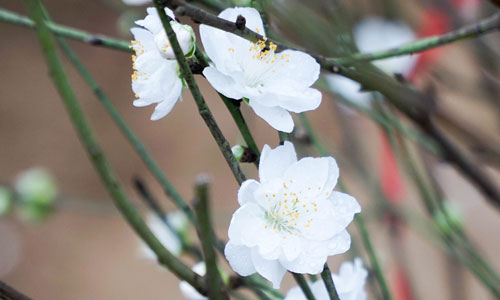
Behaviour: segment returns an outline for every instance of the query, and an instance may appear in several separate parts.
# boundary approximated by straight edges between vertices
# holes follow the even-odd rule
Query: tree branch
[[[134,206],[127,197],[110,166],[99,145],[73,92],[56,51],[56,48],[49,29],[44,20],[45,16],[41,2],[38,0],[26,0],[29,12],[36,25],[36,31],[54,83],[65,105],[71,120],[79,135],[81,141],[94,166],[101,178],[105,186],[112,197],[117,207],[134,230],[153,251],[157,256],[160,263],[166,266],[178,277],[188,282],[199,291],[205,293],[205,282],[195,273],[174,256],[171,252],[167,250],[148,228],[141,218]]]
[[[3,300],[31,300],[31,299],[12,287],[8,285],[4,282],[0,280],[0,299]]]
[[[332,275],[327,263],[325,263],[323,272],[321,274],[322,279],[325,285],[328,292],[328,294],[331,300],[340,300],[340,298],[337,292],[335,285],[333,281]]]

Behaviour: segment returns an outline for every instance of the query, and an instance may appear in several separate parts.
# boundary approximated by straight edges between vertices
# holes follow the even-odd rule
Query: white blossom
[[[360,212],[360,206],[352,196],[333,190],[338,180],[339,170],[335,160],[331,157],[312,158],[308,157],[298,160],[292,143],[287,142],[273,150],[267,145],[263,147],[259,168],[260,182],[248,180],[243,183],[238,193],[238,201],[241,207],[233,214],[229,229],[229,241],[225,249],[225,254],[233,270],[244,277],[256,272],[273,283],[274,288],[279,287],[282,278],[287,270],[298,273],[317,274],[321,272],[328,256],[346,252],[350,246],[350,236],[346,230],[356,213]]]
[[[366,300],[366,292],[364,288],[368,272],[364,267],[360,258],[356,258],[353,262],[344,262],[341,266],[338,274],[332,274],[332,278],[340,299],[341,300]],[[317,300],[326,300],[330,299],[324,282],[321,279],[309,284],[311,291]],[[289,290],[284,300],[305,300],[306,298],[299,286],[296,286]]]
[[[151,213],[147,215],[147,222],[148,226],[152,232],[165,248],[169,250],[173,254],[177,256],[181,255],[182,249],[182,244],[177,233],[174,226],[173,230],[166,225],[164,221],[159,218],[156,214]],[[149,259],[156,260],[157,258],[155,254],[145,243],[141,241],[141,256]],[[168,221],[168,215],[167,218]]]
[[[360,52],[365,53],[391,49],[412,41],[416,38],[415,33],[405,24],[400,22],[390,21],[375,17],[369,17],[360,22],[355,28],[353,33],[355,42]],[[339,75],[331,74],[326,76],[327,82],[331,88],[346,98],[366,107],[370,107],[371,97],[369,92],[360,91],[362,85],[352,80]],[[416,63],[416,56],[411,56],[408,55],[373,61],[375,65],[389,74],[396,73],[408,74]]]
[[[321,93],[317,90],[309,87],[319,78],[320,65],[309,55],[300,51],[286,50],[278,53],[276,44],[267,43],[267,38],[256,43],[251,42],[235,35],[206,25],[200,25],[200,36],[207,54],[212,61],[213,65],[204,69],[203,74],[216,90],[229,98],[238,99],[244,99],[254,111],[259,116],[277,130],[288,132],[293,130],[294,124],[289,111],[297,113],[315,109],[319,106],[321,99]],[[263,25],[259,12],[253,8],[236,7],[226,9],[220,13],[218,17],[235,22],[239,14],[245,17],[247,28],[265,36]]]
[[[136,24],[144,28],[132,28],[131,31],[134,36],[131,47],[135,50],[136,54],[132,56],[134,72],[132,76],[132,88],[137,99],[133,102],[134,106],[139,107],[155,104],[157,105],[151,117],[151,120],[159,120],[168,114],[181,96],[182,92],[183,84],[178,65],[170,43],[166,35],[156,9],[151,7],[147,9],[148,15],[142,20],[136,21]],[[175,21],[171,21],[170,23],[176,35],[183,52],[186,56],[190,56],[194,53],[195,47],[195,34],[190,26],[181,24]],[[175,18],[171,10],[165,8],[167,15],[173,19]]]
[[[179,287],[182,294],[186,299],[193,300],[203,300],[208,299],[208,298],[202,295],[193,287],[188,283],[186,281],[182,281],[179,283]],[[206,267],[205,263],[202,261],[193,266],[192,270],[196,273],[201,276],[204,276],[206,273]]]

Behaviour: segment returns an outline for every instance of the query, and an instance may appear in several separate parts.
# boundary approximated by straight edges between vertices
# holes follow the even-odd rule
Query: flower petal
[[[343,76],[334,74],[330,74],[325,77],[327,83],[332,90],[348,100],[352,101],[361,106],[367,108],[371,107],[372,98],[370,93],[365,91],[361,91],[361,85],[357,82]]]
[[[239,208],[233,215],[228,232],[229,239],[233,241],[236,244],[251,247],[255,246],[261,243],[263,230],[265,225],[263,221],[264,218],[262,209],[257,205],[253,203],[247,203]]]
[[[325,184],[329,178],[329,170],[330,164],[333,158],[329,157],[316,158],[306,157],[300,160],[296,163],[290,166],[286,171],[284,175],[284,180],[287,182],[291,181],[290,188],[295,191],[302,191],[302,194],[311,197],[322,193]]]
[[[247,7],[237,7],[233,8],[227,8],[221,12],[218,16],[223,19],[234,22],[237,20],[238,15],[242,15],[245,19],[245,23],[247,28],[260,34],[265,35],[263,23],[259,12],[255,8]]]
[[[203,70],[203,74],[212,86],[220,93],[229,98],[236,99],[240,99],[245,96],[242,92],[246,89],[238,84],[233,78],[222,73],[217,69],[213,67],[207,67]]]
[[[254,266],[258,273],[262,276],[273,283],[273,288],[279,288],[281,281],[283,277],[287,270],[280,264],[278,260],[267,260],[260,256],[254,247],[251,251],[251,258]]]
[[[256,190],[260,185],[260,183],[254,180],[247,180],[242,183],[242,184],[238,192],[238,201],[241,206],[242,206],[247,203],[256,202],[254,197],[254,193]]]
[[[302,90],[297,91],[290,87],[287,88],[289,89],[285,91],[273,90],[272,92],[264,94],[258,97],[252,97],[251,99],[258,102],[260,105],[268,107],[271,106],[269,100],[269,99],[273,99],[273,104],[292,112],[298,113],[302,112],[316,109],[320,105],[322,96],[321,92],[315,89],[309,88]]]
[[[271,181],[273,179],[282,177],[285,171],[293,164],[297,162],[297,156],[293,144],[287,141],[283,145],[279,146],[274,149],[272,149],[267,145],[264,146],[261,154],[259,166],[259,177],[261,182]]]
[[[293,130],[294,124],[293,120],[289,112],[283,108],[277,106],[273,107],[266,107],[257,102],[250,99],[249,105],[250,105],[256,114],[266,121],[268,124],[277,130],[289,133]]]
[[[275,70],[269,80],[269,86],[278,89],[287,88],[302,89],[309,88],[318,79],[320,72],[320,66],[312,56],[303,52],[294,50],[286,50],[276,54],[278,58],[273,69]]]
[[[224,253],[232,269],[237,273],[242,276],[247,276],[252,274],[256,272],[253,262],[251,258],[251,249],[245,246],[239,245],[234,244],[230,239],[225,248]]]
[[[341,192],[333,191],[327,200],[330,200],[333,205],[333,214],[332,219],[336,222],[331,224],[332,230],[339,231],[346,228],[352,221],[355,214],[361,212],[361,208],[355,198],[347,194]]]

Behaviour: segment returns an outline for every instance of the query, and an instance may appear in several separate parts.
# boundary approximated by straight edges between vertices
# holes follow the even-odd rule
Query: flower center
[[[265,229],[269,229],[279,233],[292,235],[298,235],[305,229],[309,228],[314,220],[315,216],[318,212],[318,206],[314,199],[310,199],[306,192],[305,192],[292,188],[294,180],[291,180],[287,183],[291,185],[289,187],[286,182],[282,182],[282,189],[277,193],[266,193],[265,195],[266,201],[269,205],[263,214],[266,222]],[[307,187],[306,190],[311,190],[311,187]]]
[[[171,44],[163,30],[160,30],[159,32],[154,35],[154,41],[158,50],[160,53],[160,55],[166,59],[175,59],[175,55],[172,48]]]

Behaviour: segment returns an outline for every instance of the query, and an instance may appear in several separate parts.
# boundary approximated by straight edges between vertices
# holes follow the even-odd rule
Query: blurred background
[[[0,70],[0,184],[13,188],[23,171],[36,167],[45,169],[53,176],[57,191],[56,209],[40,221],[33,212],[17,209],[0,219],[0,279],[38,300],[49,299],[181,299],[176,278],[158,266],[155,261],[141,257],[139,240],[118,213],[84,152],[51,80],[35,34],[32,30],[0,22]],[[394,203],[404,212],[406,226],[400,226],[397,233],[390,229],[390,222],[361,173],[369,174],[375,182],[382,182],[388,149],[380,128],[369,118],[348,108],[338,95],[329,91],[331,86],[322,81],[323,100],[320,108],[307,114],[318,135],[337,160],[350,191],[362,205],[369,230],[396,299],[493,299],[488,290],[464,267],[446,255],[446,250],[433,234],[417,190],[407,174],[393,165],[391,170],[402,176],[385,183],[397,189]],[[197,114],[197,109],[188,91],[167,117],[155,122],[149,120],[154,107],[136,108],[132,106],[134,96],[129,83],[132,70],[130,54],[68,40],[130,126],[141,139],[185,199],[193,198],[193,181],[199,173],[207,173],[212,179],[210,190],[215,224],[220,236],[225,239],[231,215],[237,209],[236,195],[238,186],[203,121]],[[490,175],[496,185],[500,186],[499,160],[482,149],[477,149],[474,137],[485,140],[495,149],[500,138],[498,73],[500,40],[496,32],[477,39],[455,43],[420,56],[412,81],[419,89],[438,96],[441,105],[461,127],[443,126],[444,130]],[[446,32],[495,13],[495,8],[485,0],[421,1],[346,1],[345,18],[334,22],[352,26],[370,15],[405,23],[419,37]],[[499,212],[453,167],[425,152],[419,161],[438,183],[454,213],[473,243],[496,271],[500,269]],[[132,183],[134,177],[141,178],[168,211],[174,207],[85,83],[66,59],[65,70],[105,152],[130,198],[134,200],[143,212],[147,211]],[[145,7],[128,7],[118,0],[51,0],[44,2],[54,22],[85,30],[127,40],[132,22],[145,16]],[[324,2],[277,1],[276,5],[269,8],[270,30],[276,35],[285,37],[296,44],[327,55],[333,46],[341,54],[345,51],[318,39],[305,28],[301,33],[294,26],[303,24],[298,15],[321,14],[316,20],[329,20],[327,6]],[[226,108],[204,78],[197,77],[210,107],[230,144],[244,143]],[[246,106],[241,107],[260,149],[265,143],[274,148],[279,143],[278,135]],[[297,128],[294,136],[301,155],[317,155],[300,123],[296,120]],[[2,0],[0,7],[26,16],[26,9],[22,1]],[[330,268],[336,271],[341,261],[350,259],[348,253],[331,258]],[[256,169],[252,164],[242,164],[243,170],[248,178],[257,178]],[[412,292],[407,292],[399,274],[402,266]],[[352,224],[349,230],[361,250],[357,229]],[[288,274],[281,291],[294,284]],[[186,256],[185,261],[192,266],[195,262]],[[329,28],[320,26],[318,35]],[[228,5],[221,1],[214,8]],[[196,27],[189,19],[180,19]]]

